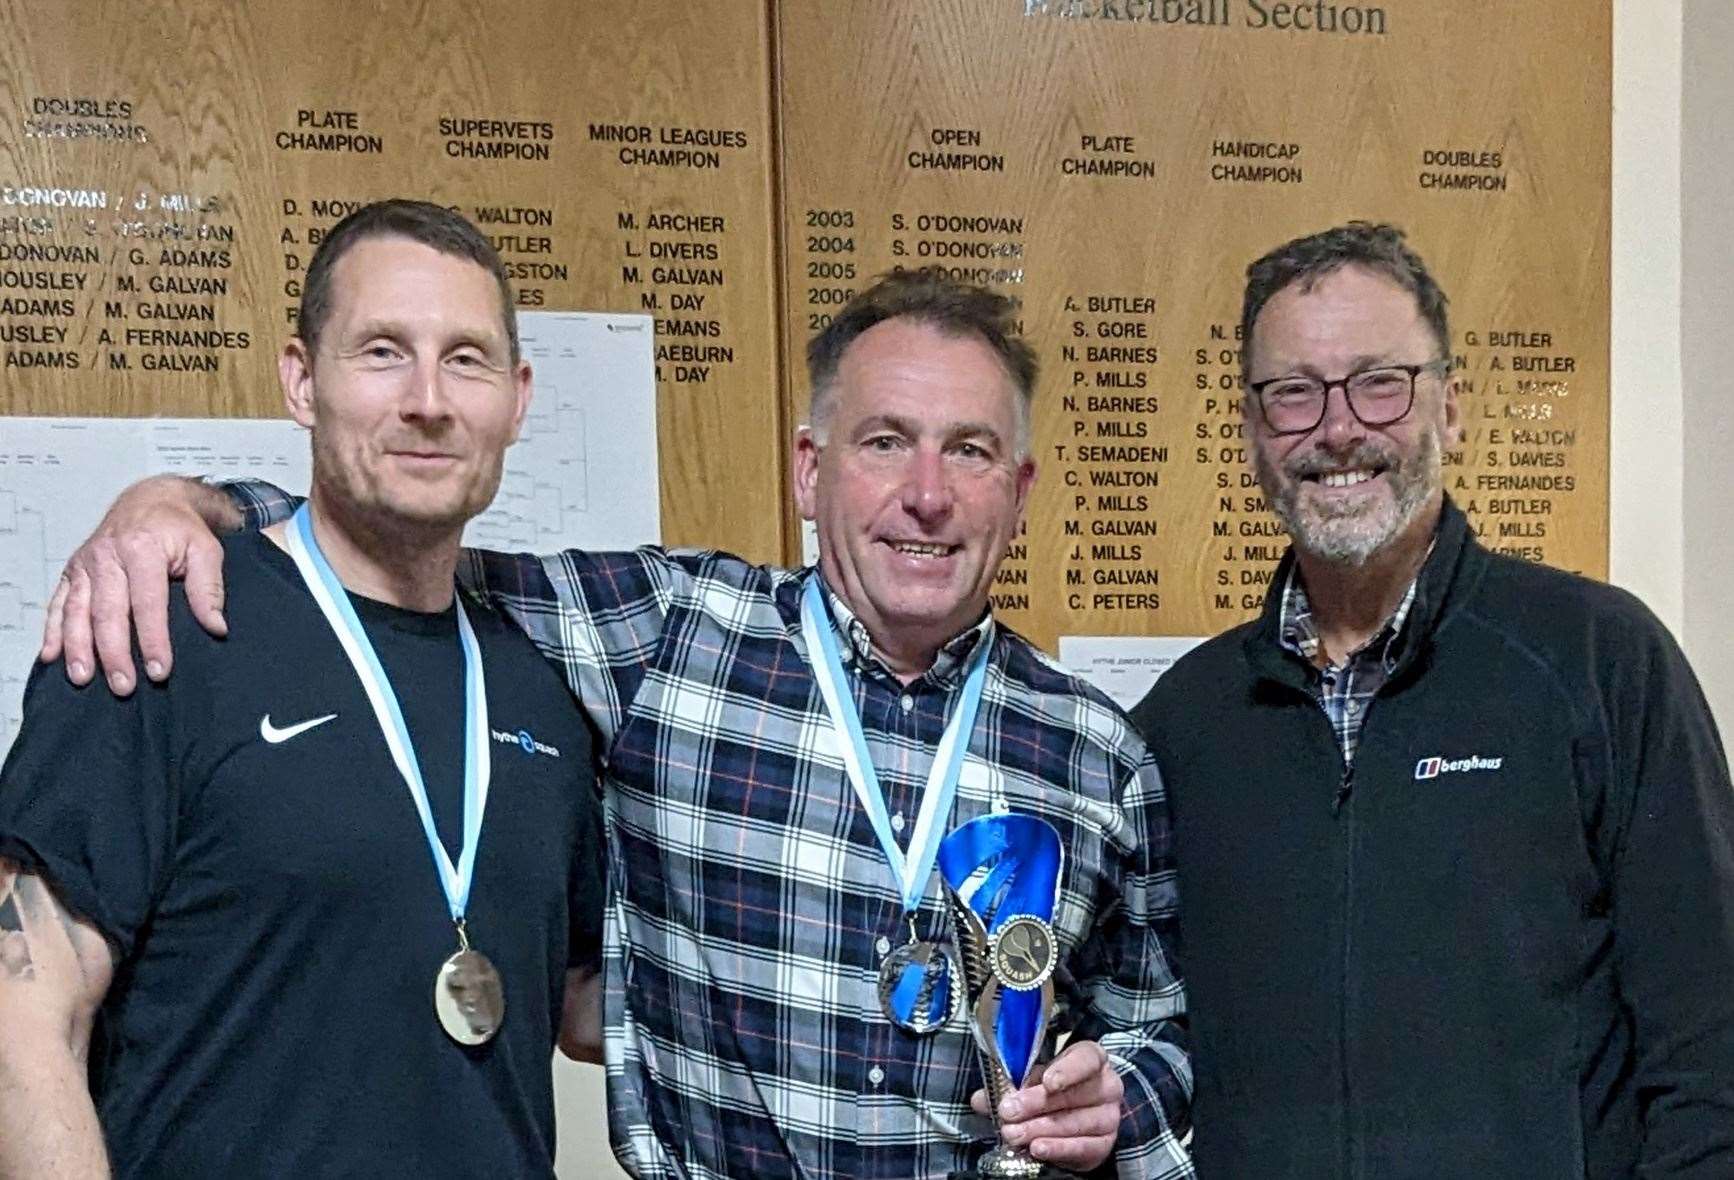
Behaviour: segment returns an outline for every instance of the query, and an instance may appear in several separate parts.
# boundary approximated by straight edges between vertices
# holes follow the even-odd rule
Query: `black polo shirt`
[[[501,969],[508,1010],[492,1043],[464,1049],[443,1033],[432,1006],[435,976],[457,941],[426,838],[358,679],[287,555],[256,533],[226,540],[228,639],[207,636],[175,589],[170,620],[177,665],[170,680],[117,700],[100,684],[74,689],[58,665],[36,668],[26,698],[24,727],[0,777],[0,852],[45,876],[67,906],[101,929],[117,953],[116,972],[91,1041],[91,1082],[118,1176],[519,1176],[551,1173],[554,1142],[551,1063],[567,966],[598,966],[602,888],[596,786],[589,733],[562,681],[523,634],[484,607],[468,607],[484,659],[493,772],[467,920],[471,941]],[[461,838],[463,664],[453,611],[424,615],[354,598],[361,620],[395,686],[423,768],[436,825],[454,856]]]

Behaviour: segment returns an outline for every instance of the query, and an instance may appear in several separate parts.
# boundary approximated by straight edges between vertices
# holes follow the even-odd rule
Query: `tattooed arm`
[[[0,1059],[0,1180],[24,1177],[64,1180],[107,1177],[109,1172],[102,1134],[87,1083],[86,1060],[92,1022],[112,979],[113,957],[107,941],[91,924],[69,913],[42,879],[0,856]]]

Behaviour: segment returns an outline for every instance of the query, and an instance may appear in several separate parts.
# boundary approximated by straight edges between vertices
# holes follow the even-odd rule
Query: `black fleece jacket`
[[[1181,954],[1195,1041],[1195,1153],[1202,1178],[1481,1178],[1734,1177],[1734,791],[1715,726],[1683,654],[1654,616],[1625,591],[1487,552],[1447,500],[1391,678],[1370,706],[1351,776],[1311,685],[1311,670],[1277,643],[1280,589],[1273,589],[1262,618],[1211,640],[1174,665],[1132,714],[1157,756],[1172,800],[1182,912]],[[1292,552],[1271,585],[1283,586]]]

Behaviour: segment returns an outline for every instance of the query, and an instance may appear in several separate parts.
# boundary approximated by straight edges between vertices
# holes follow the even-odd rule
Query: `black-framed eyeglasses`
[[[1380,366],[1362,370],[1333,381],[1298,375],[1288,375],[1248,384],[1267,427],[1275,435],[1311,433],[1323,421],[1331,389],[1341,387],[1351,412],[1363,424],[1370,427],[1390,425],[1405,418],[1412,408],[1418,375],[1427,371],[1445,371],[1450,363],[1442,358],[1420,364]]]

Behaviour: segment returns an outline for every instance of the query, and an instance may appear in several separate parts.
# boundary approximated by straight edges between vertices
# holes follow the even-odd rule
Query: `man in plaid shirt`
[[[968,1165],[994,1137],[969,1032],[961,1019],[924,1038],[892,1025],[878,1004],[879,965],[911,930],[868,817],[854,797],[812,670],[799,607],[806,582],[818,578],[893,832],[907,846],[936,749],[977,645],[989,644],[989,667],[948,827],[997,811],[1041,815],[1059,830],[1065,854],[1053,924],[1060,946],[1056,1027],[1072,1034],[1066,1049],[998,1110],[1005,1139],[1062,1168],[1141,1177],[1190,1176],[1185,1137],[1191,1080],[1174,946],[1176,914],[1168,805],[1151,757],[1115,706],[991,618],[987,591],[1020,522],[1034,471],[1029,439],[1035,356],[1015,334],[1009,300],[930,275],[898,273],[863,293],[808,347],[814,406],[795,443],[796,492],[802,515],[817,522],[821,556],[817,569],[775,570],[713,552],[470,554],[467,583],[517,620],[559,668],[600,733],[611,870],[603,1012],[611,1133],[620,1160],[639,1177],[938,1177]],[[178,482],[130,492],[68,568],[65,650],[87,678],[95,647],[119,690],[132,684],[123,623],[101,617],[93,645],[87,602],[126,596],[122,577],[155,584],[163,566],[194,570],[189,595],[206,595],[217,578],[187,527],[189,501],[220,528],[281,518],[290,502],[274,489],[244,484],[225,494]],[[930,879],[912,923],[924,939],[949,937],[941,887]],[[148,670],[165,675],[169,658],[154,619],[142,618],[140,639]]]

